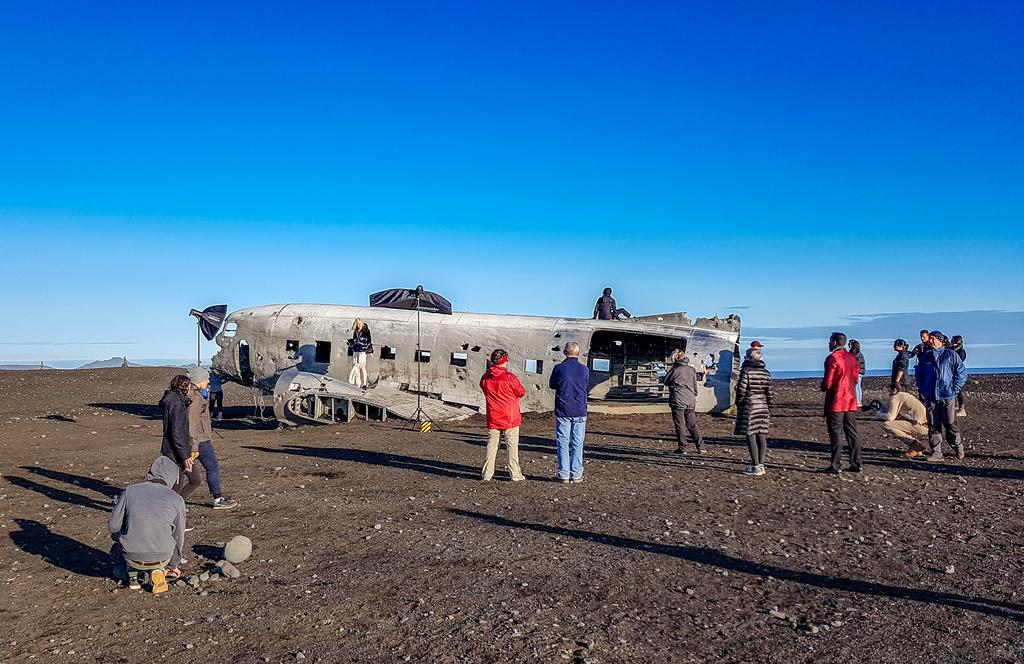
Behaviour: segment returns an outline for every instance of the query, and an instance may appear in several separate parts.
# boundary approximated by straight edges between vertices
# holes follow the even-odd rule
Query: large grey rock
[[[224,558],[229,562],[235,564],[241,563],[248,559],[252,553],[252,544],[249,538],[240,535],[231,538],[225,545],[224,550]]]

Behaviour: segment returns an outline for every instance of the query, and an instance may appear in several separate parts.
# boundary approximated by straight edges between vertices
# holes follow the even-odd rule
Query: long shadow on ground
[[[51,500],[103,511],[109,511],[112,507],[110,500],[101,500],[49,486],[22,477],[6,475],[4,479],[11,484],[20,488],[40,493]]]
[[[829,576],[758,563],[731,556],[710,548],[654,543],[641,540],[543,524],[517,521],[483,513],[451,508],[450,513],[487,522],[503,528],[516,528],[584,540],[600,544],[678,558],[732,572],[798,583],[828,590],[857,593],[959,608],[994,617],[1002,618],[1024,623],[1024,605],[983,598],[904,587],[848,578]]]
[[[98,479],[81,475],[72,474],[37,466],[20,466],[21,469],[33,474],[74,485],[103,494],[109,498],[114,498],[120,495],[123,489]]]
[[[15,519],[15,523],[19,526],[21,530],[10,533],[10,538],[16,546],[27,553],[40,556],[45,561],[75,574],[94,577],[105,577],[111,574],[111,566],[109,554],[65,536],[53,532],[45,525],[36,521],[27,519]]]
[[[478,478],[480,473],[479,468],[431,459],[425,459],[402,455],[348,448],[317,447],[293,445],[286,445],[279,448],[274,448],[255,446],[241,446],[244,448],[268,453],[314,457],[331,460],[351,462],[416,471],[434,475],[458,478]]]

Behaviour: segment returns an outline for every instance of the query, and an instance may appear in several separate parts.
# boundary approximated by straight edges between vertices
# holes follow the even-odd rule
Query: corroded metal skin
[[[415,391],[419,364],[422,394],[445,403],[484,409],[484,400],[477,383],[487,367],[489,353],[500,346],[510,354],[509,368],[521,379],[527,391],[521,405],[523,411],[552,411],[555,393],[547,386],[554,365],[563,360],[561,349],[568,340],[580,343],[581,358],[591,369],[590,399],[624,403],[662,401],[667,395],[658,380],[673,349],[683,348],[701,379],[696,409],[701,412],[719,412],[731,408],[738,369],[739,317],[690,320],[681,312],[617,321],[456,312],[453,316],[421,312],[421,362],[416,362],[417,330],[416,311],[338,305],[288,304],[249,308],[231,313],[216,340],[221,349],[212,360],[214,368],[233,379],[284,396],[274,402],[279,417],[288,415],[288,394],[295,398],[309,391],[332,392],[351,396],[360,392],[347,384],[352,362],[349,345],[351,323],[358,317],[366,321],[372,333],[375,351],[367,361],[370,384],[367,397],[380,385],[382,392]],[[287,371],[289,385],[278,385],[279,379]]]

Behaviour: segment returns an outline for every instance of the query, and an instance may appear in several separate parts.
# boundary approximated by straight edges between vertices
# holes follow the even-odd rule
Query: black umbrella
[[[381,291],[371,294],[369,300],[371,307],[392,308],[406,310],[415,310],[417,314],[417,344],[416,349],[417,377],[417,407],[414,416],[422,432],[429,431],[433,421],[425,414],[420,405],[421,387],[421,366],[422,362],[421,347],[420,311],[452,315],[452,305],[447,299],[436,293],[424,290],[423,285],[419,285],[414,289],[400,288]]]
[[[379,307],[421,311],[452,315],[452,304],[445,298],[437,293],[424,290],[422,286],[418,286],[414,289],[402,288],[388,289],[374,293],[369,296],[370,307]]]
[[[228,307],[227,305],[213,305],[201,311],[191,308],[190,315],[196,317],[197,321],[197,366],[200,366],[200,345],[199,332],[208,340],[212,341],[220,329],[224,321]]]

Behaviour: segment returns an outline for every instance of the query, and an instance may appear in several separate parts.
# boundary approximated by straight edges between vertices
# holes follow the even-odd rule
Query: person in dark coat
[[[353,365],[349,375],[349,383],[364,389],[368,387],[367,356],[373,353],[372,335],[368,326],[362,319],[357,318],[352,325],[352,337],[350,341],[353,361]]]
[[[862,354],[859,341],[854,339],[849,341],[849,352],[857,359],[859,366],[859,370],[855,386],[855,390],[858,406],[862,405],[862,380],[866,372],[866,365],[864,355]]]
[[[765,474],[765,461],[767,449],[767,437],[770,427],[770,409],[773,404],[772,383],[771,373],[766,369],[760,348],[749,348],[742,366],[736,389],[737,418],[734,433],[747,438],[751,464],[743,473],[752,476],[759,476]]]
[[[850,471],[861,472],[862,464],[861,447],[857,427],[856,414],[860,409],[856,399],[855,387],[859,373],[859,365],[856,358],[845,350],[847,339],[843,332],[833,332],[829,341],[830,353],[824,364],[824,375],[820,390],[825,393],[824,408],[832,455],[831,465],[825,470],[836,473],[841,472],[842,441],[845,439],[850,457]]]
[[[922,388],[921,376],[925,373],[924,365],[930,364],[934,362],[934,358],[929,338],[930,331],[923,328],[920,332],[920,343],[916,345],[910,353],[910,358],[916,358],[917,362],[915,369],[915,383],[917,387],[919,396],[923,402],[925,397]]]
[[[960,357],[961,361],[965,363],[967,358],[967,354],[964,348],[964,343],[962,335],[953,335],[948,347]],[[956,399],[957,405],[956,417],[967,417],[965,406],[965,391],[961,390],[958,394]]]
[[[890,387],[897,386],[900,391],[906,391],[907,385],[906,381],[909,367],[910,355],[907,342],[903,339],[895,339],[893,346],[893,350],[897,353],[892,362],[891,380]]]
[[[193,453],[188,409],[191,404],[192,383],[187,375],[177,375],[172,380],[169,387],[165,392],[160,402],[163,420],[163,436],[160,454],[173,460],[178,466],[180,471],[191,472],[194,460],[198,455]]]
[[[698,453],[704,453],[704,441],[698,426],[696,413],[697,381],[697,372],[689,363],[689,359],[682,350],[675,350],[672,355],[673,365],[666,374],[663,382],[669,389],[669,402],[672,413],[677,442],[676,454],[686,454],[684,445],[688,438],[692,439]]]
[[[612,296],[612,288],[605,288],[602,295],[596,302],[593,314],[593,319],[606,320],[612,320],[616,319],[617,309],[615,300]]]

